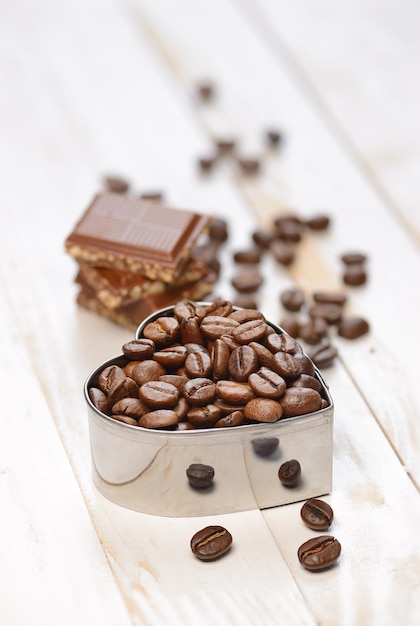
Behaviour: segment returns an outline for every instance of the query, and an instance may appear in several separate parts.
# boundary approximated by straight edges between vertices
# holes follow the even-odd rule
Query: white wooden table
[[[62,0],[3,0],[0,9],[1,326],[0,547],[0,623],[4,626],[211,624],[373,625],[420,623],[420,403],[419,396],[420,240],[419,179],[420,164],[419,5],[413,0],[390,1],[372,0],[278,0]],[[291,209],[306,217],[323,210],[333,218],[331,232],[307,237],[291,272],[268,267],[269,278],[261,291],[260,308],[272,321],[279,321],[279,292],[292,283],[308,291],[341,286],[339,254],[352,248],[368,253],[369,284],[348,291],[353,312],[370,320],[372,332],[357,341],[336,340],[341,358],[324,373],[335,402],[333,490],[326,498],[336,513],[331,533],[343,543],[341,561],[330,570],[314,573],[302,569],[296,557],[297,546],[314,534],[299,521],[300,504],[210,518],[231,530],[235,549],[215,563],[200,563],[188,550],[192,534],[211,520],[158,518],[120,508],[98,494],[91,481],[89,441],[82,386],[91,369],[120,352],[129,332],[75,305],[74,263],[64,252],[63,241],[108,172],[127,176],[140,190],[163,189],[170,204],[228,217],[231,228],[230,250],[243,246],[254,228],[269,223],[275,214]],[[204,181],[194,166],[216,135],[233,134],[250,150],[257,149],[266,126],[280,127],[286,138],[284,148],[268,158],[262,176],[245,179],[226,166]],[[217,84],[218,96],[211,106],[202,106],[194,99],[194,84],[207,76]],[[230,298],[231,257],[226,253],[219,290]]]

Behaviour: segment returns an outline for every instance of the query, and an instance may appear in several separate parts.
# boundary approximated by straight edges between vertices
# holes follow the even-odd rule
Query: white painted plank
[[[342,134],[344,142],[360,161],[384,200],[399,216],[418,243],[420,239],[420,220],[418,208],[418,173],[420,166],[420,132],[416,119],[420,104],[420,92],[418,76],[420,14],[417,1],[405,0],[397,3],[379,0],[351,0],[338,3],[330,0],[313,3],[305,0],[289,3],[280,3],[273,0],[250,0],[238,3],[243,8],[248,7],[253,24],[282,58],[286,57],[305,85],[309,96],[329,120],[331,128]]]

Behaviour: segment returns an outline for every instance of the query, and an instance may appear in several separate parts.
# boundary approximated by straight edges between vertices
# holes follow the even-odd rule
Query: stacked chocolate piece
[[[136,328],[143,319],[156,310],[173,304],[182,299],[200,300],[210,293],[218,277],[217,271],[198,253],[211,227],[211,218],[194,212],[172,208],[150,200],[141,199],[125,194],[105,192],[97,194],[65,242],[66,251],[78,262],[78,272],[75,280],[81,286],[77,298],[78,304],[131,330]]]

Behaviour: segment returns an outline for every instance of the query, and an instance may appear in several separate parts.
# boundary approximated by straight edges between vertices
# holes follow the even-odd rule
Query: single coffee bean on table
[[[346,268],[343,274],[343,281],[346,285],[353,286],[359,286],[364,285],[367,281],[367,273],[365,267],[361,264],[349,264]]]
[[[300,514],[303,521],[308,527],[314,530],[323,531],[327,530],[332,524],[334,517],[333,509],[331,507],[327,502],[316,498],[311,498],[305,502],[301,508]]]
[[[208,526],[195,533],[190,542],[191,549],[194,555],[201,560],[208,561],[218,558],[226,553],[231,547],[233,541],[231,533],[225,528],[221,526]]]
[[[349,339],[356,339],[368,333],[370,329],[369,324],[364,318],[358,317],[347,317],[342,319],[338,325],[337,331],[339,336]]]
[[[300,546],[297,553],[299,561],[306,569],[313,571],[322,570],[329,567],[335,563],[340,556],[341,552],[341,544],[336,538],[327,535],[311,538]]]
[[[304,294],[302,290],[298,288],[291,288],[283,291],[280,296],[281,303],[285,309],[292,312],[296,312],[301,309],[305,302],[305,298]]]

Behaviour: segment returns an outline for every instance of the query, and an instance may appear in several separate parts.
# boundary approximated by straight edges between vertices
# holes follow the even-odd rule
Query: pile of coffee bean
[[[320,535],[311,538],[303,543],[297,550],[298,559],[302,566],[311,571],[320,571],[328,568],[335,564],[341,554],[341,544],[336,538],[330,535]],[[190,547],[193,553],[198,559],[206,561],[215,560],[228,552],[232,545],[233,539],[231,533],[225,528],[221,526],[207,526],[194,534],[190,542]],[[317,531],[325,531],[329,529],[334,519],[334,513],[329,504],[322,500],[315,498],[311,498],[304,503],[300,511],[301,520],[311,529]]]
[[[297,341],[285,333],[278,334],[259,311],[252,309],[234,310],[231,301],[217,299],[208,306],[189,301],[181,301],[174,306],[173,315],[161,316],[145,325],[142,338],[127,342],[123,347],[124,361],[106,367],[99,374],[97,384],[89,389],[90,400],[100,412],[135,427],[181,429],[232,427],[250,423],[270,423],[285,418],[308,414],[329,406],[322,385],[316,375],[313,363],[305,354]]]

